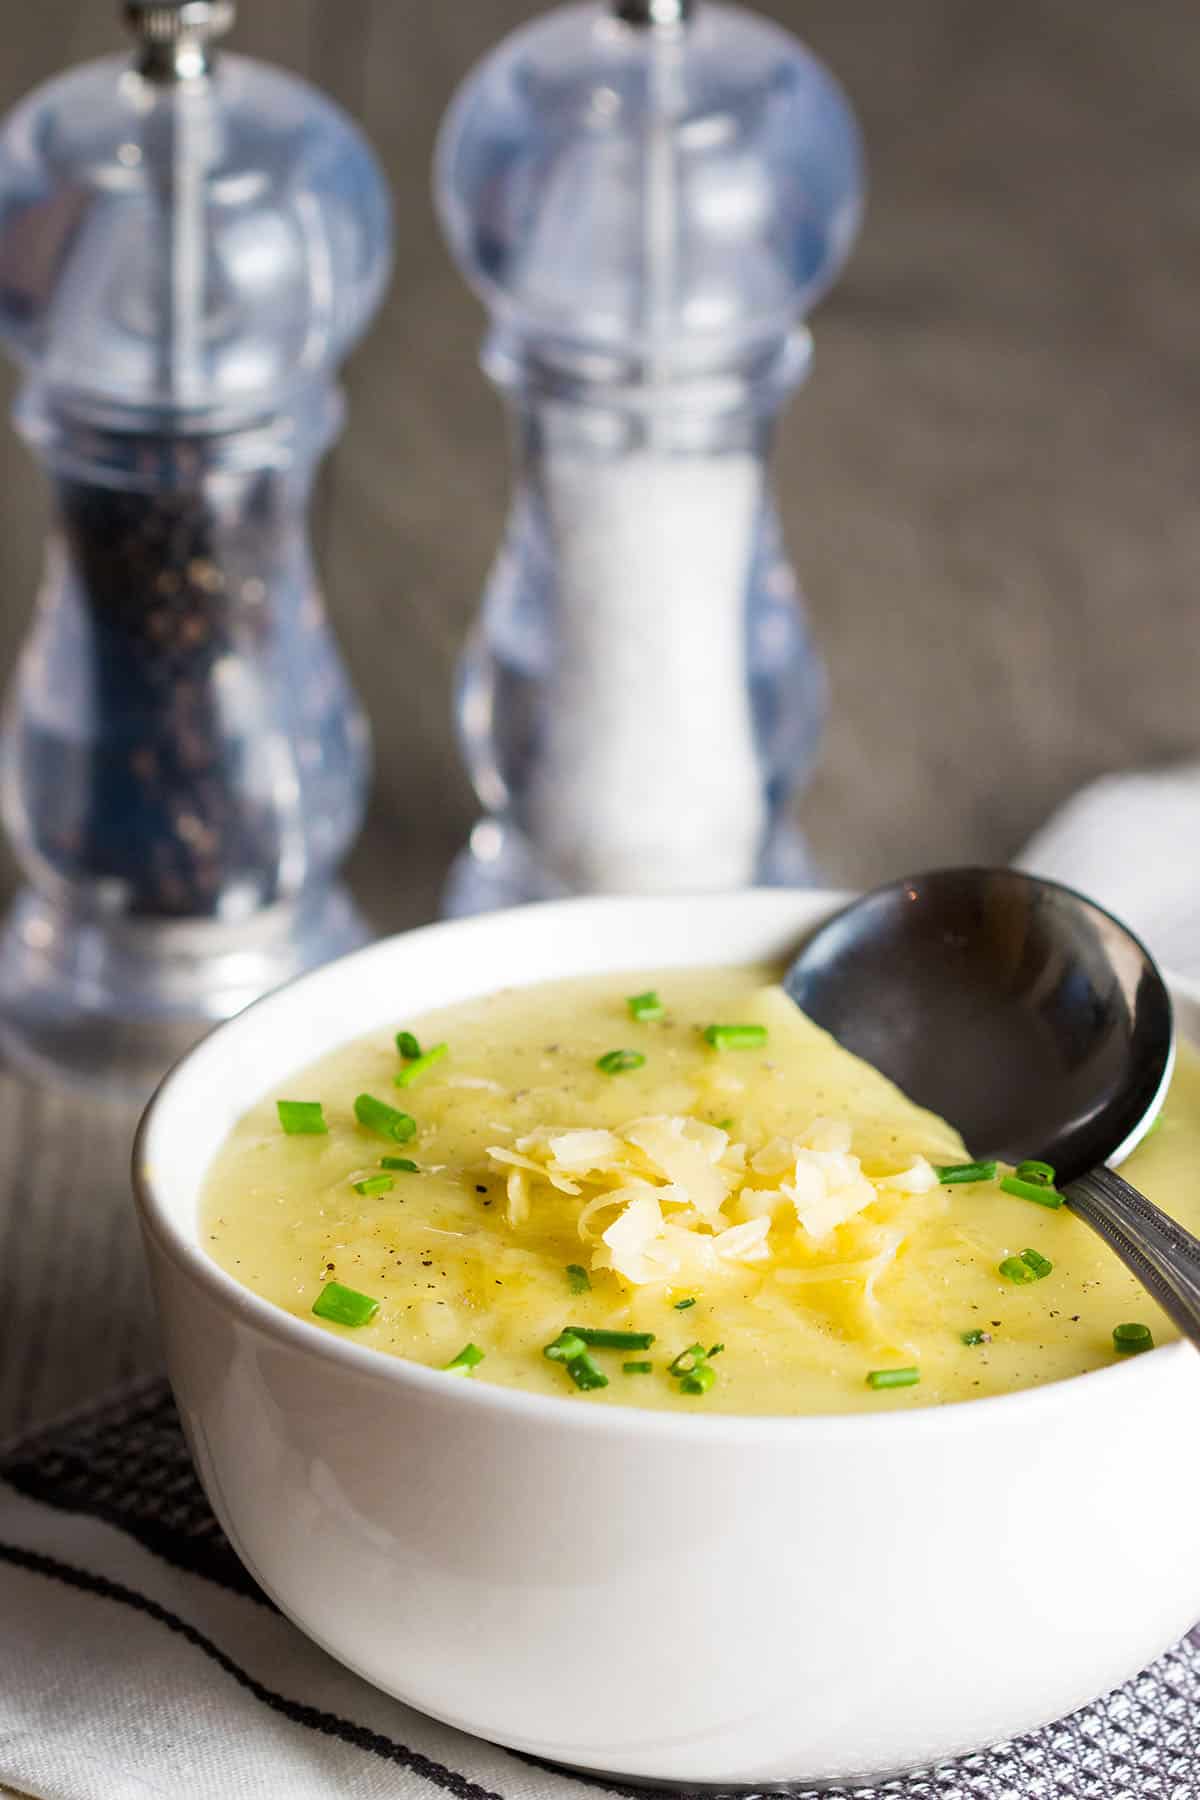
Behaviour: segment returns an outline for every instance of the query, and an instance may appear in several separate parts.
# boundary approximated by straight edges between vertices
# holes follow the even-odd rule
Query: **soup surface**
[[[1178,1334],[1091,1229],[1066,1211],[1002,1190],[1003,1166],[992,1179],[944,1182],[939,1171],[967,1160],[960,1138],[798,1013],[763,969],[614,975],[506,991],[375,1033],[307,1069],[244,1116],[213,1163],[202,1204],[203,1240],[218,1263],[257,1294],[315,1326],[441,1370],[467,1352],[449,1378],[482,1381],[599,1404],[754,1413],[840,1413],[954,1401],[1038,1385],[1112,1363],[1115,1326],[1144,1324],[1160,1343]],[[1200,1229],[1200,1061],[1185,1046],[1161,1125],[1128,1162],[1130,1177],[1193,1230]],[[594,1344],[595,1331],[635,1335],[636,1343]]]

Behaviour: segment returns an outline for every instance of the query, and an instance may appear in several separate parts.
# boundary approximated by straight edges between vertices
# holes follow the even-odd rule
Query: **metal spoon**
[[[954,1123],[976,1157],[1049,1161],[1070,1206],[1100,1233],[1186,1335],[1200,1345],[1200,1242],[1113,1171],[1150,1129],[1165,1096],[1175,1060],[1172,1007],[1165,981],[1143,945],[1111,915],[1066,887],[1009,869],[941,869],[894,883],[860,898],[817,929],[790,967],[783,984],[794,1001],[840,1043],[888,1075],[909,1097]]]

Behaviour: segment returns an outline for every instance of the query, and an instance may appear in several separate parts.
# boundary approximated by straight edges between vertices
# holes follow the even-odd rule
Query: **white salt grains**
[[[745,600],[761,491],[761,466],[750,453],[676,457],[646,450],[610,460],[555,453],[544,463],[544,495],[559,573],[559,658],[549,688],[547,734],[530,798],[530,825],[536,848],[571,885],[585,891],[642,893],[717,890],[751,884],[766,822],[763,784],[755,748],[746,663]]]

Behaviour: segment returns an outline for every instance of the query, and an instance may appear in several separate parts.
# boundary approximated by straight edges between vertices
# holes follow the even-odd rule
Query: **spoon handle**
[[[1109,1244],[1186,1336],[1200,1346],[1200,1241],[1153,1204],[1114,1171],[1101,1167],[1068,1184],[1064,1190],[1068,1202]]]

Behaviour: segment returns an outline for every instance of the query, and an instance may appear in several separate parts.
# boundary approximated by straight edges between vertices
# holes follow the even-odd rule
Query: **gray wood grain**
[[[1200,268],[1200,21],[1190,0],[1084,7],[1075,0],[910,0],[901,8],[844,0],[770,0],[763,8],[802,32],[840,74],[864,118],[874,182],[864,239],[846,277],[816,320],[816,371],[781,427],[777,468],[781,508],[833,678],[833,713],[821,769],[799,810],[831,877],[864,880],[936,860],[1004,858],[1079,783],[1107,769],[1192,755],[1200,744],[1200,644],[1193,597],[1200,547],[1195,481],[1200,364],[1195,347]],[[456,80],[497,35],[535,10],[520,0],[244,0],[240,46],[308,73],[365,120],[395,189],[400,255],[385,314],[349,370],[350,427],[324,479],[316,518],[331,610],[377,730],[378,771],[371,819],[350,872],[379,926],[394,929],[432,914],[443,872],[474,812],[448,727],[450,670],[500,531],[507,486],[503,416],[475,368],[481,316],[444,256],[428,200],[428,160],[437,119]],[[128,1113],[35,1091],[0,1073],[0,1433],[152,1364],[156,1352],[127,1194]],[[0,433],[0,658],[9,666],[24,632],[38,572],[46,503],[24,448]],[[110,7],[99,0],[44,0],[5,30],[0,106],[68,61],[115,44]]]

